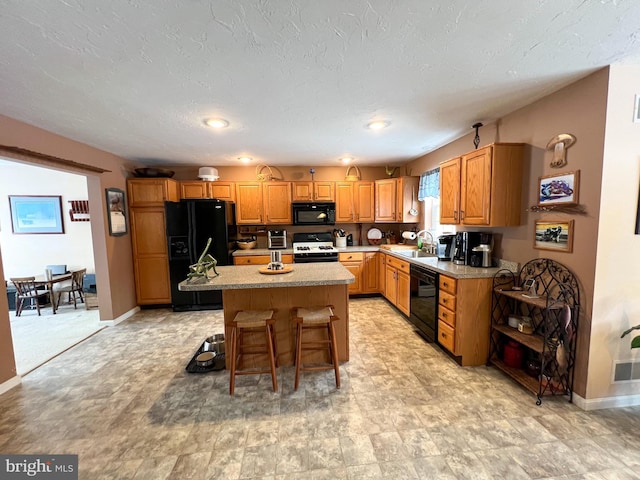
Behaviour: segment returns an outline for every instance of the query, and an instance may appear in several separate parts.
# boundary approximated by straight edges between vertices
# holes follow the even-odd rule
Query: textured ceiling
[[[0,0],[0,113],[148,165],[231,165],[242,154],[272,165],[327,165],[348,154],[360,165],[395,164],[409,161],[470,132],[475,121],[490,122],[611,63],[640,63],[640,0],[478,0],[474,1],[380,0],[181,0]],[[229,120],[230,127],[217,132],[203,125],[204,118],[218,116]],[[379,119],[391,122],[384,131],[367,130],[366,123]]]

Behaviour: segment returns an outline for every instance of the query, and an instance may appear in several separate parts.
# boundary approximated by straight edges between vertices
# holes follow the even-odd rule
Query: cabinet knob
[[[448,283],[447,282],[443,282],[443,286],[447,287],[448,285]]]
[[[447,299],[442,299],[442,303],[447,303]]]
[[[443,312],[442,315],[444,317],[448,316],[447,315],[446,312]]]

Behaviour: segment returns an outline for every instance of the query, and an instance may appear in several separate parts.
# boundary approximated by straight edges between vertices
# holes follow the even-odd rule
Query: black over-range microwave
[[[335,225],[335,216],[336,210],[335,203],[331,202],[326,202],[322,203],[293,203],[292,207],[293,225]]]

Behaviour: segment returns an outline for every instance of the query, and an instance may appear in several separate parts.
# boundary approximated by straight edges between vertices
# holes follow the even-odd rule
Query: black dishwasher
[[[434,342],[437,337],[437,330],[438,288],[438,273],[432,271],[411,263],[410,268],[411,282],[410,313],[409,320],[414,324],[425,339],[430,342]]]

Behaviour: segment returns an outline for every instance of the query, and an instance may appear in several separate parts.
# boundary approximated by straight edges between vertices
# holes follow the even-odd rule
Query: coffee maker
[[[437,254],[438,260],[443,261],[449,261],[453,260],[455,244],[456,234],[446,234],[438,237],[437,240]]]
[[[454,252],[453,263],[460,265],[472,265],[472,261],[471,259],[474,248],[480,245],[483,235],[492,235],[490,234],[485,234],[478,232],[465,232],[457,232],[454,244]],[[480,262],[479,264],[476,266],[480,266]]]
[[[493,237],[491,233],[479,233],[479,244],[473,247],[472,248],[469,257],[469,265],[475,267],[483,267],[481,268],[493,267],[491,254],[493,249]]]

